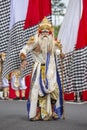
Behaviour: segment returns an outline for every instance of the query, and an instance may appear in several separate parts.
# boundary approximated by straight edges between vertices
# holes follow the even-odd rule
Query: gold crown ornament
[[[51,32],[53,32],[53,27],[49,20],[48,21],[47,17],[44,17],[42,21],[39,25],[38,30],[39,32],[43,30],[47,30]]]

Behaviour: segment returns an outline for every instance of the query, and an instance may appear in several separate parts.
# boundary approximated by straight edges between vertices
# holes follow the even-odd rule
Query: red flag
[[[75,50],[83,48],[87,46],[87,0],[83,0],[83,7],[82,18],[81,18],[79,26],[77,39],[76,46],[75,48],[77,49]]]
[[[51,0],[29,0],[28,9],[26,18],[25,22],[24,29],[26,29],[35,25],[39,23],[44,17],[44,16],[48,16],[51,15]]]

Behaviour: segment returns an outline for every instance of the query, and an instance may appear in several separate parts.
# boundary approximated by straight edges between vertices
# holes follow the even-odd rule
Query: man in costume
[[[46,17],[45,17],[39,25],[37,33],[35,36],[30,37],[26,44],[22,49],[20,52],[20,57],[22,61],[25,60],[28,52],[32,51],[32,54],[35,62],[33,68],[31,80],[31,88],[30,92],[29,97],[28,115],[30,120],[44,120],[57,119],[61,117],[62,115],[62,92],[61,85],[57,69],[56,64],[56,55],[60,55],[60,51],[58,48],[58,42],[54,40],[53,30],[53,26],[52,25]]]

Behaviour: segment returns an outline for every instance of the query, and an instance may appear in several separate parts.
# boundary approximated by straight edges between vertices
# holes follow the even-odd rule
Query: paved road
[[[61,119],[62,120],[52,121],[33,121],[33,122],[28,120],[27,116],[26,105],[26,101],[14,101],[8,100],[10,101],[0,100],[0,130],[87,130],[87,103],[81,104],[75,104],[65,103],[65,120]]]

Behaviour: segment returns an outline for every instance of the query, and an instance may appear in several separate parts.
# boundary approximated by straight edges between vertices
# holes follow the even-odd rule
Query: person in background
[[[45,17],[39,25],[37,33],[35,36],[30,37],[25,46],[24,45],[21,51],[20,49],[20,56],[21,60],[26,60],[27,54],[28,52],[32,51],[32,54],[35,62],[33,68],[31,80],[31,86],[28,103],[28,116],[30,121],[43,120],[48,120],[61,118],[62,114],[62,93],[61,84],[58,72],[57,70],[56,55],[60,56],[60,50],[58,47],[58,43],[59,42],[55,41],[53,33],[54,33],[52,24],[51,24],[49,20]]]
[[[27,86],[26,87],[25,78],[24,76],[22,79],[21,74],[21,73],[25,67],[27,63],[26,61],[22,61],[22,62],[19,69],[14,70],[11,75],[11,83],[12,89],[16,90],[15,91],[16,98],[13,99],[16,100],[20,100],[20,91],[21,93],[21,98],[22,100],[26,100],[25,94]]]
[[[3,92],[3,94],[4,100],[8,100],[9,98],[9,75],[8,75],[2,79]]]
[[[3,64],[5,60],[6,54],[7,53],[1,52],[0,55],[0,76],[1,84],[3,91],[3,98],[4,100],[8,100],[9,98],[9,75],[5,75],[7,76],[2,79],[2,78]]]

